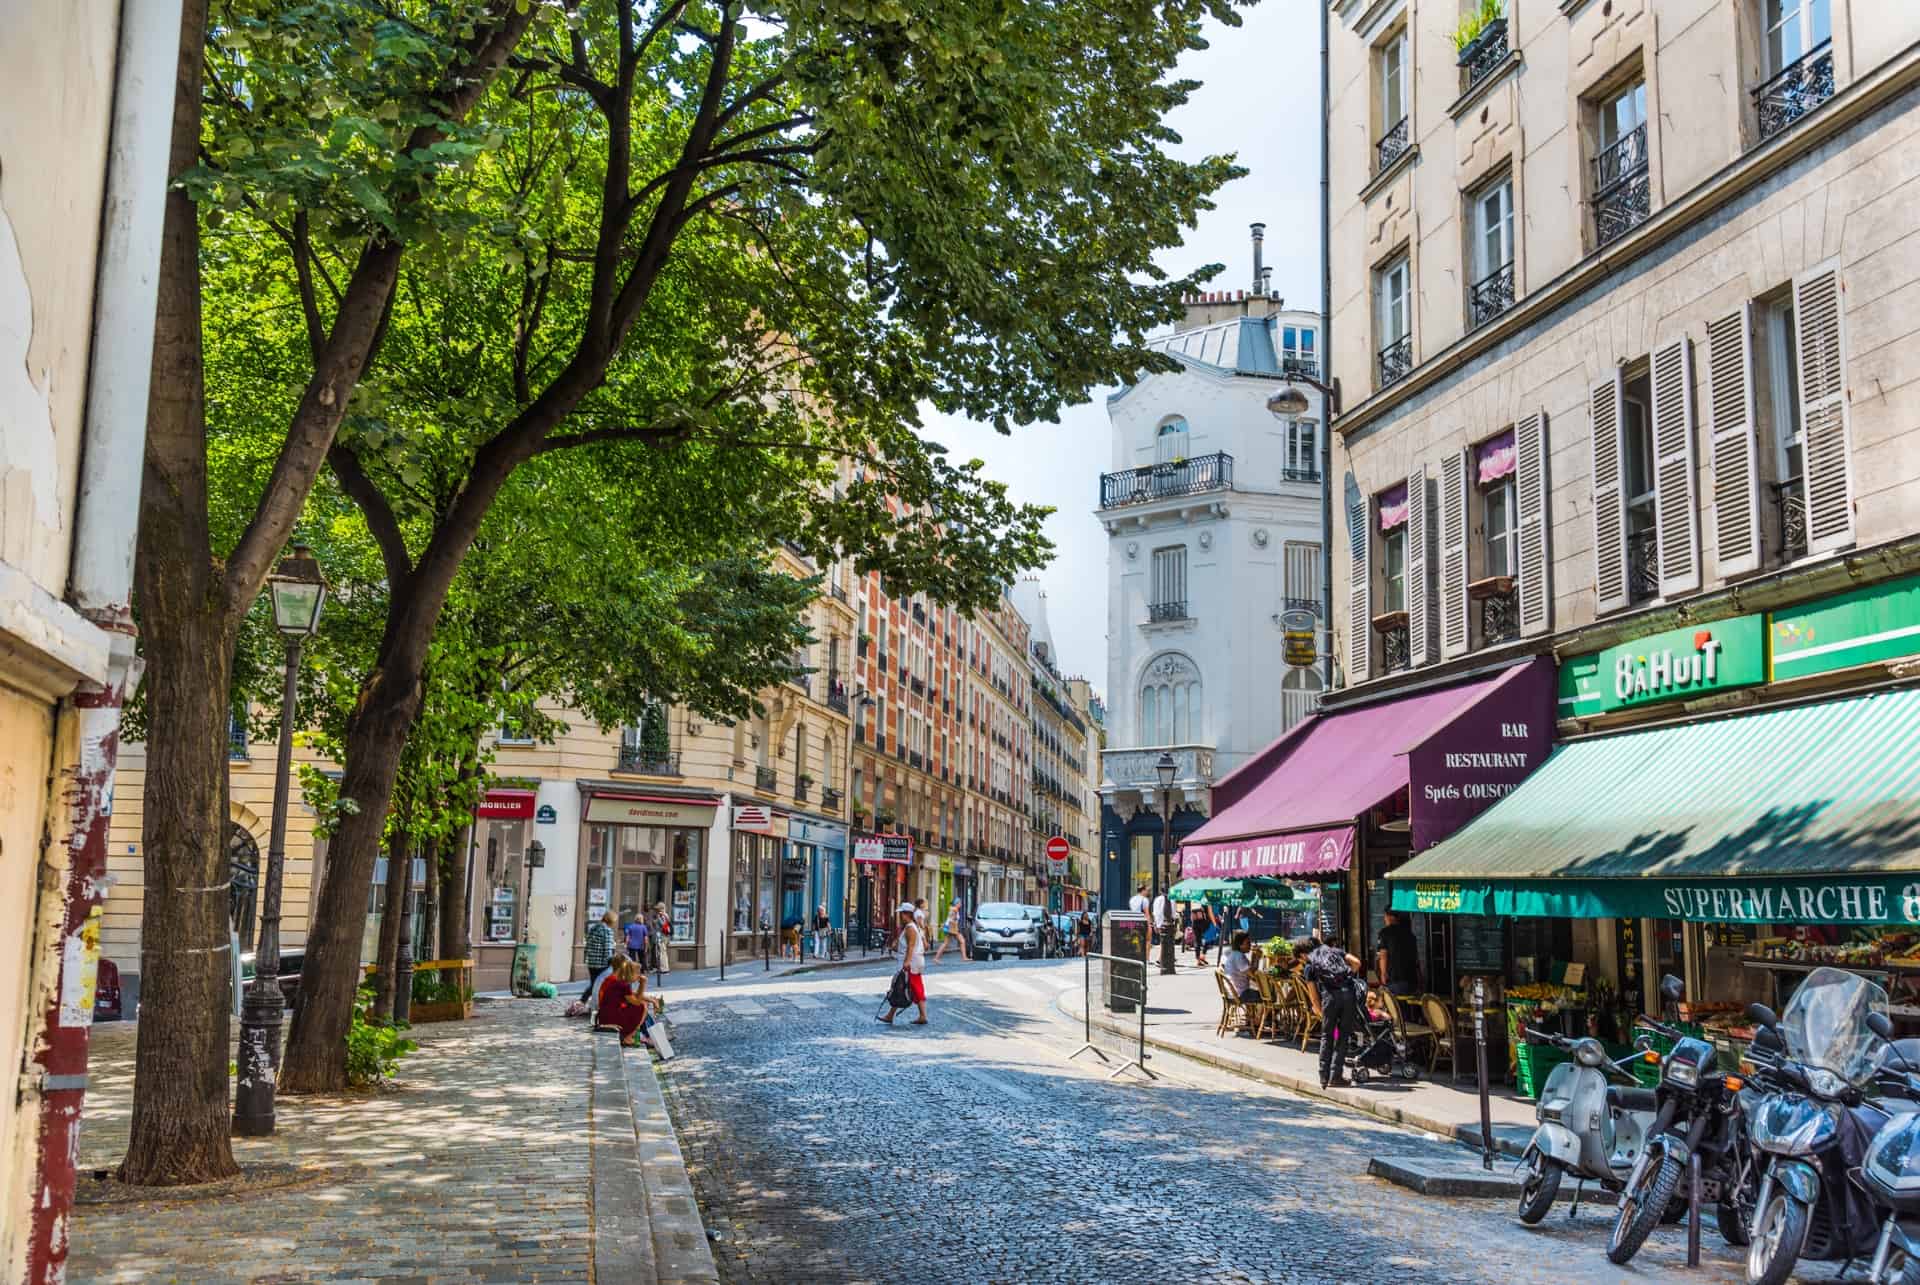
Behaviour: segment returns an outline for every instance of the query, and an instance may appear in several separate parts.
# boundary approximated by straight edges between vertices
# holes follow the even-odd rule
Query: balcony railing
[[[1318,483],[1321,478],[1320,470],[1316,467],[1284,467],[1282,471],[1283,480],[1291,482],[1299,482]]]
[[[1284,597],[1283,602],[1283,610],[1290,611],[1307,611],[1318,617],[1321,613],[1323,604],[1321,599],[1304,597]]]
[[[1656,597],[1659,592],[1658,554],[1656,531],[1650,526],[1645,529],[1630,532],[1627,538],[1627,573],[1629,602],[1637,602]]]
[[[842,805],[844,793],[840,790],[832,787],[827,787],[822,789],[820,802],[822,809],[829,811],[838,811]]]
[[[826,702],[830,709],[843,714],[848,713],[850,707],[848,690],[838,674],[834,673],[828,676]]]
[[[1389,129],[1376,143],[1376,173],[1383,172],[1409,148],[1409,123],[1407,117],[1403,117]]]
[[[1491,646],[1518,638],[1520,634],[1517,589],[1509,588],[1505,592],[1488,594],[1480,599],[1482,645]]]
[[[801,776],[796,779],[793,797],[796,801],[803,802],[808,801],[813,782],[810,777]]]
[[[1406,670],[1410,665],[1410,631],[1403,612],[1395,613],[1400,618],[1398,622],[1388,625],[1376,624],[1375,628],[1379,638],[1382,671],[1389,674]]]
[[[1287,354],[1282,356],[1280,363],[1280,372],[1283,377],[1291,379],[1304,378],[1319,379],[1319,364],[1315,358],[1296,354]]]
[[[1157,602],[1149,604],[1149,621],[1155,623],[1188,620],[1187,603],[1182,601]]]
[[[1211,785],[1214,753],[1212,747],[1190,746],[1171,746],[1113,750],[1103,755],[1101,761],[1104,784],[1123,789],[1159,790],[1157,767],[1162,752],[1171,754],[1176,766],[1175,781],[1180,787]]]
[[[1504,17],[1487,24],[1476,38],[1461,50],[1458,57],[1458,63],[1462,70],[1462,93],[1472,89],[1500,66],[1510,54],[1507,24]]]
[[[1643,123],[1600,152],[1593,160],[1593,202],[1597,243],[1604,246],[1644,221],[1650,213],[1650,197],[1646,127]]]
[[[922,754],[918,751],[910,751],[907,756],[907,760],[910,766],[916,769],[921,768],[923,761]]]
[[[1233,485],[1233,458],[1224,452],[1101,475],[1100,507],[1106,509],[1219,490],[1231,490]]]
[[[1827,41],[1784,69],[1753,91],[1758,114],[1759,138],[1763,141],[1790,126],[1810,111],[1833,96],[1835,89],[1832,47]]]
[[[1514,301],[1514,263],[1510,260],[1468,288],[1468,306],[1470,327],[1478,327],[1510,308]]]
[[[619,747],[616,767],[617,771],[648,775],[680,776],[679,758],[677,754],[644,748],[633,744],[623,744]]]
[[[756,767],[755,784],[758,791],[770,793],[777,791],[777,774],[776,769],[769,767]]]
[[[1780,538],[1779,554],[1781,562],[1792,562],[1806,555],[1807,549],[1807,515],[1803,477],[1793,477],[1772,485],[1774,503],[1778,511]]]
[[[1384,388],[1405,377],[1411,370],[1412,362],[1411,333],[1400,337],[1379,350],[1377,357],[1378,386]]]

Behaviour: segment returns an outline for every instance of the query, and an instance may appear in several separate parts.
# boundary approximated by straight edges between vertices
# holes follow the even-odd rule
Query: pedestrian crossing
[[[674,1025],[690,1026],[744,1018],[790,1017],[802,1014],[821,1018],[842,1004],[864,1011],[872,1009],[886,988],[887,979],[881,976],[853,990],[840,985],[803,991],[777,990],[758,992],[752,1000],[741,994],[684,996],[667,991],[667,1016]],[[928,997],[932,1003],[953,1002],[1001,1006],[1026,1010],[1041,1008],[1079,983],[1030,974],[1025,978],[1003,973],[973,973],[966,980],[936,971],[926,974]]]

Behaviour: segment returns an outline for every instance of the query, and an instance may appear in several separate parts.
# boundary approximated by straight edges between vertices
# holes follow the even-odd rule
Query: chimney
[[[1260,269],[1259,293],[1264,297],[1270,298],[1272,293],[1271,288],[1272,269],[1270,265]]]
[[[1263,222],[1255,222],[1250,225],[1253,257],[1253,288],[1256,293],[1264,293],[1263,245],[1265,226]]]

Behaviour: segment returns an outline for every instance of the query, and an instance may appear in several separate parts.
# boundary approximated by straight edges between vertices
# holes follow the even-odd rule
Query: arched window
[[[1197,667],[1189,657],[1179,653],[1164,653],[1149,662],[1142,681],[1140,703],[1142,745],[1197,744],[1204,734],[1201,678]]]
[[[251,951],[254,946],[255,916],[260,869],[260,858],[257,843],[248,831],[238,823],[230,821],[227,839],[230,870],[229,911],[231,930],[238,933],[241,951]]]
[[[1163,421],[1158,427],[1156,437],[1156,463],[1163,464],[1185,458],[1188,454],[1189,426],[1184,417],[1172,416]]]

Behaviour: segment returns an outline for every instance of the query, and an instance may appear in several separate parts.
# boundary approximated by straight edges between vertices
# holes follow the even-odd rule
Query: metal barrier
[[[1145,1065],[1148,1056],[1145,1037],[1147,1002],[1147,962],[1142,959],[1094,953],[1084,955],[1083,1011],[1085,1024],[1084,1043],[1068,1056],[1070,1060],[1089,1050],[1104,1062],[1111,1060],[1093,1041],[1092,1011],[1096,1000],[1093,965],[1095,960],[1102,961],[1100,1001],[1115,1011],[1133,1010],[1137,1017],[1133,1056],[1116,1067],[1109,1075],[1109,1080],[1132,1068],[1150,1079],[1158,1079]],[[1101,1027],[1118,1032],[1120,1028],[1103,1022]]]

